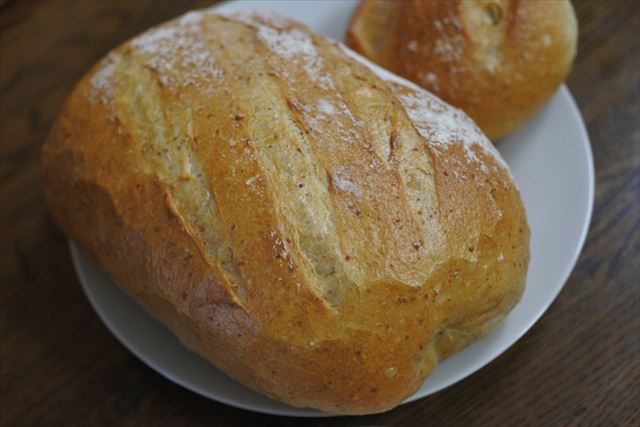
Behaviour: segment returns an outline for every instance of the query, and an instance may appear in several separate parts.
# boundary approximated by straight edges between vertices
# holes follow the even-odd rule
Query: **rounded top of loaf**
[[[537,113],[569,73],[576,53],[577,41],[577,21],[570,1],[505,0],[435,1],[409,0],[403,1],[374,0],[362,2],[352,19],[347,35],[349,45],[375,62],[431,91],[469,114],[490,139],[495,140],[516,130]]]
[[[188,345],[244,384],[287,403],[341,413],[365,413],[390,409],[415,391],[440,360],[491,330],[513,307],[521,295],[528,259],[528,230],[522,202],[507,167],[496,150],[466,115],[425,91],[398,78],[383,79],[341,45],[314,34],[300,24],[278,16],[259,14],[220,15],[200,10],[144,33],[114,50],[83,79],[71,95],[43,150],[46,199],[57,222],[109,272],[114,280]]]

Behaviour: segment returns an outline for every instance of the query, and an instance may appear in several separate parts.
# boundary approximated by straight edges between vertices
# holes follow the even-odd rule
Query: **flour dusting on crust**
[[[105,59],[101,66],[93,75],[90,80],[91,86],[90,99],[94,100],[98,100],[103,103],[107,103],[113,96],[113,78],[117,65],[113,60],[111,55]]]
[[[511,176],[511,171],[499,152],[482,132],[464,112],[448,104],[429,92],[413,83],[393,74],[354,52],[343,44],[338,44],[343,52],[369,68],[374,73],[384,80],[395,83],[412,91],[402,91],[394,90],[394,84],[388,87],[395,93],[419,134],[426,139],[432,147],[444,149],[456,144],[462,144],[468,162],[477,162],[483,171],[488,171],[488,167],[482,158],[478,156],[473,147],[476,147],[493,159]]]
[[[222,71],[215,67],[214,60],[207,46],[202,27],[202,14],[207,12],[189,12],[180,19],[177,26],[156,28],[149,31],[131,41],[131,45],[140,53],[148,57],[147,65],[157,71],[162,84],[184,86],[194,85],[199,89],[206,89],[210,82],[222,76]]]
[[[329,74],[323,72],[324,65],[323,60],[318,54],[312,38],[309,34],[293,26],[293,21],[274,13],[254,11],[236,11],[238,12],[222,13],[222,15],[238,21],[255,28],[258,38],[272,53],[301,66],[309,77],[323,88],[335,90],[335,85]]]

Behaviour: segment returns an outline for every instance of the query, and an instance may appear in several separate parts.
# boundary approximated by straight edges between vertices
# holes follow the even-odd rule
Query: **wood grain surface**
[[[640,79],[639,75],[640,3],[635,1],[575,1],[580,26],[579,55],[568,83],[587,123],[595,158],[597,177],[595,210],[585,249],[566,286],[547,313],[519,342],[488,366],[463,381],[432,396],[379,415],[322,419],[283,418],[246,412],[202,398],[161,377],[129,353],[104,327],[85,299],[71,265],[66,239],[53,225],[43,205],[39,176],[39,150],[63,102],[75,83],[91,65],[118,44],[150,26],[210,2],[202,1],[123,1],[117,2],[0,0],[0,244],[0,426],[81,426],[104,425],[149,426],[242,426],[246,425],[303,426],[578,425],[640,425]]]

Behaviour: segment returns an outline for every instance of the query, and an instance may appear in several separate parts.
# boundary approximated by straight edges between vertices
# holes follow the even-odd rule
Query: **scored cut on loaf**
[[[348,415],[390,410],[417,390],[439,361],[493,330],[521,298],[529,257],[529,232],[523,205],[510,173],[498,152],[465,114],[416,86],[368,65],[343,46],[315,34],[299,23],[271,14],[245,13],[226,16],[199,10],[155,28],[116,48],[84,77],[72,93],[43,148],[43,171],[46,201],[56,222],[140,305],[174,332],[181,342],[245,385],[288,404]]]
[[[374,62],[416,83],[469,114],[489,138],[494,141],[519,129],[538,113],[569,74],[576,54],[578,29],[575,15],[570,0],[541,1],[537,0],[454,0],[446,1],[402,0],[368,0],[360,3],[350,22],[346,36],[348,45]]]

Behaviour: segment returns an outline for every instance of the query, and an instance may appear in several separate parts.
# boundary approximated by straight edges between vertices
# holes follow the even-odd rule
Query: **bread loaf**
[[[527,269],[529,232],[521,199],[506,165],[488,140],[463,113],[400,78],[381,78],[344,47],[315,34],[302,25],[278,16],[254,14],[225,15],[196,11],[151,30],[115,49],[83,78],[68,99],[43,149],[43,170],[46,200],[56,222],[141,306],[175,333],[180,341],[244,385],[288,404],[344,414],[363,414],[391,409],[413,393],[441,360],[494,329],[520,299]]]
[[[362,2],[353,17],[347,33],[348,45],[373,61],[433,92],[448,102],[469,114],[490,139],[496,140],[518,129],[537,114],[569,74],[576,53],[577,39],[577,22],[570,0],[541,1],[537,0],[467,0],[435,1],[413,0],[371,0]]]

